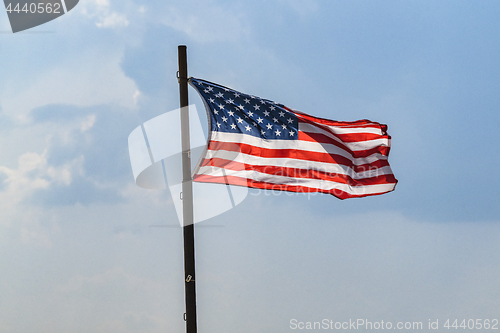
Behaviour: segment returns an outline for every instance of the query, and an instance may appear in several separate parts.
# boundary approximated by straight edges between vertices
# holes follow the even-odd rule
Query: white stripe
[[[242,143],[261,148],[282,150],[283,149],[291,149],[300,150],[323,153],[334,154],[342,156],[350,160],[355,165],[360,165],[372,163],[378,160],[387,160],[387,157],[379,153],[375,153],[363,158],[354,158],[350,153],[343,149],[334,145],[314,142],[295,140],[269,140],[261,139],[251,135],[238,133],[232,133],[212,131],[211,141],[216,141],[232,143]]]
[[[325,135],[331,139],[336,141],[344,145],[350,149],[350,150],[355,151],[367,150],[381,146],[389,146],[389,142],[387,138],[383,138],[371,140],[358,141],[354,142],[345,142],[327,130],[322,128],[317,127],[311,124],[305,123],[299,123],[299,131],[306,133],[319,133]]]
[[[383,135],[382,131],[380,128],[368,127],[362,128],[364,127],[351,127],[353,128],[334,126],[325,125],[323,126],[328,126],[334,133],[339,134],[353,134],[366,133],[379,135]]]
[[[232,176],[280,185],[301,186],[324,190],[330,190],[337,189],[353,195],[361,195],[383,193],[393,190],[395,186],[394,183],[367,185],[353,186],[346,184],[330,181],[305,178],[297,178],[266,174],[255,171],[249,171],[245,170],[241,171],[236,171],[213,167],[204,167],[200,169],[210,169],[210,172],[204,173],[205,174],[216,177]]]
[[[333,174],[341,174],[350,176],[352,179],[357,180],[392,174],[391,166],[387,166],[379,168],[372,168],[363,172],[354,172],[351,167],[332,163],[320,162],[294,159],[290,158],[266,158],[237,152],[222,150],[208,150],[204,159],[219,158],[249,165],[262,166],[271,166],[291,168],[313,170]],[[201,173],[199,170],[197,173]]]

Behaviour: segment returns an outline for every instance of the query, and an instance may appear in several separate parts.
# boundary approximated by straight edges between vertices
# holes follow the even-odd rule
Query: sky
[[[47,332],[184,332],[184,290],[182,234],[169,190],[145,190],[135,185],[126,142],[133,129],[156,116],[178,108],[177,45],[187,45],[189,74],[320,117],[347,121],[365,119],[387,124],[393,142],[389,159],[398,183],[395,192],[366,198],[341,200],[329,195],[302,195],[252,190],[242,203],[221,215],[195,225],[199,332],[300,332],[291,322],[319,322],[325,319],[341,323],[359,319],[374,322],[422,322],[426,333],[429,321],[438,321],[441,332],[447,320],[500,320],[500,206],[498,202],[500,151],[497,136],[500,101],[500,3],[496,1],[402,1],[318,0],[234,1],[82,0],[71,12],[43,25],[12,35],[6,11],[0,13],[0,333]],[[196,104],[201,119],[206,119],[200,97],[190,88],[190,102]]]

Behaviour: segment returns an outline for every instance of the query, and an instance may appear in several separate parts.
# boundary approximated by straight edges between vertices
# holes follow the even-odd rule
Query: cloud
[[[82,167],[83,157],[81,156],[67,162],[57,167],[50,165],[47,161],[47,150],[40,154],[32,152],[25,153],[19,157],[17,168],[8,168],[4,166],[0,166],[0,180],[2,180],[2,184],[0,192],[0,210],[2,214],[0,218],[0,226],[7,227],[13,227],[19,231],[20,239],[23,243],[47,247],[51,245],[49,234],[51,233],[51,227],[45,228],[40,225],[43,210],[39,207],[28,206],[24,205],[24,201],[38,191],[44,191],[52,187],[62,186],[65,187],[70,186],[73,181],[74,177],[82,172]]]
[[[23,243],[45,246],[50,246],[50,239],[57,227],[51,221],[51,210],[58,207],[81,205],[89,205],[96,202],[113,205],[125,200],[121,193],[133,179],[128,158],[126,139],[129,133],[129,129],[136,125],[136,115],[125,108],[105,106],[83,108],[64,105],[50,105],[32,110],[28,115],[32,122],[22,126],[23,130],[15,134],[34,142],[41,142],[42,151],[33,150],[21,153],[17,159],[17,164],[0,164],[0,225],[14,231]],[[17,142],[6,140],[4,144],[12,150],[11,145]],[[21,145],[18,150],[27,149]]]
[[[100,201],[109,203],[121,201],[120,190],[133,180],[128,153],[127,138],[130,133],[130,129],[137,125],[137,115],[125,108],[108,106],[86,107],[82,108],[64,105],[51,105],[35,109],[30,115],[34,123],[38,126],[44,126],[48,129],[52,128],[51,133],[47,141],[48,146],[46,155],[47,163],[56,167],[66,164],[70,160],[81,157],[81,171],[73,180],[71,184],[55,184],[51,187],[36,189],[31,196],[31,202],[48,207],[56,205],[71,205],[76,203],[87,204]]]
[[[57,167],[52,166],[47,163],[47,150],[40,154],[32,152],[25,153],[19,157],[17,169],[10,169],[0,165],[0,174],[3,174],[4,178],[3,182],[4,186],[4,190],[1,194],[7,197],[2,199],[2,204],[14,204],[18,203],[26,196],[33,191],[39,189],[46,189],[54,184],[70,185],[74,174],[81,173],[81,168],[84,157],[78,157],[68,162],[61,166]]]
[[[125,27],[129,25],[129,21],[127,19],[125,15],[116,13],[117,12],[113,12],[109,14],[100,18],[100,21],[96,23],[96,26],[100,28],[112,28]]]
[[[80,56],[51,69],[36,76],[23,87],[17,86],[0,91],[0,101],[3,113],[21,122],[29,121],[29,112],[35,108],[51,104],[67,104],[82,107],[103,104],[114,104],[128,108],[134,108],[138,91],[137,87],[133,80],[125,76],[120,67],[120,54],[103,54],[92,52]]]
[[[85,17],[92,19],[96,19],[95,25],[100,28],[110,28],[114,29],[126,27],[130,24],[125,14],[116,12],[111,9],[111,5],[109,0],[90,0],[82,3],[80,13]]]
[[[0,166],[0,180],[2,180],[2,185],[0,191],[0,210],[2,213],[0,217],[0,226],[18,230],[20,239],[22,243],[46,247],[52,244],[49,237],[51,226],[42,227],[41,222],[41,217],[43,214],[43,209],[29,205],[24,205],[24,201],[37,191],[45,190],[53,186],[69,186],[72,182],[75,175],[81,172],[82,161],[81,157],[68,161],[62,165],[55,167],[47,163],[47,150],[40,154],[32,152],[25,153],[19,157],[17,168],[8,168],[4,166]]]

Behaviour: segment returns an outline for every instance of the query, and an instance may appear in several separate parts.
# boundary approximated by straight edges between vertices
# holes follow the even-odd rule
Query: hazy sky
[[[178,107],[177,45],[188,45],[189,74],[284,104],[307,113],[336,120],[368,119],[387,124],[393,141],[389,162],[399,182],[394,192],[380,196],[342,201],[328,195],[305,196],[252,190],[243,203],[220,216],[195,225],[199,332],[292,332],[290,321],[352,320],[418,322],[438,321],[442,332],[446,319],[500,319],[500,229],[499,178],[500,152],[497,135],[500,122],[500,3],[496,1],[364,1],[350,0],[236,1],[82,0],[71,12],[47,24],[12,35],[5,10],[0,12],[0,333],[119,332],[184,332],[184,300],[182,230],[174,227],[160,228],[152,225],[179,225],[169,191],[141,189],[134,184],[126,140],[131,131],[145,121]],[[190,98],[204,118],[202,101],[190,87]]]

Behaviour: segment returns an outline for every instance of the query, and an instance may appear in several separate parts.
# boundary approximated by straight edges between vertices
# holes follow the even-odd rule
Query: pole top
[[[179,45],[178,48],[178,52],[179,70],[177,76],[179,82],[183,81],[187,82],[188,78],[187,63],[187,49],[186,45]],[[187,83],[186,86],[181,88],[182,89],[186,89],[187,91]],[[187,102],[186,103],[185,107],[186,105],[187,107]],[[186,100],[187,101],[187,97]]]

